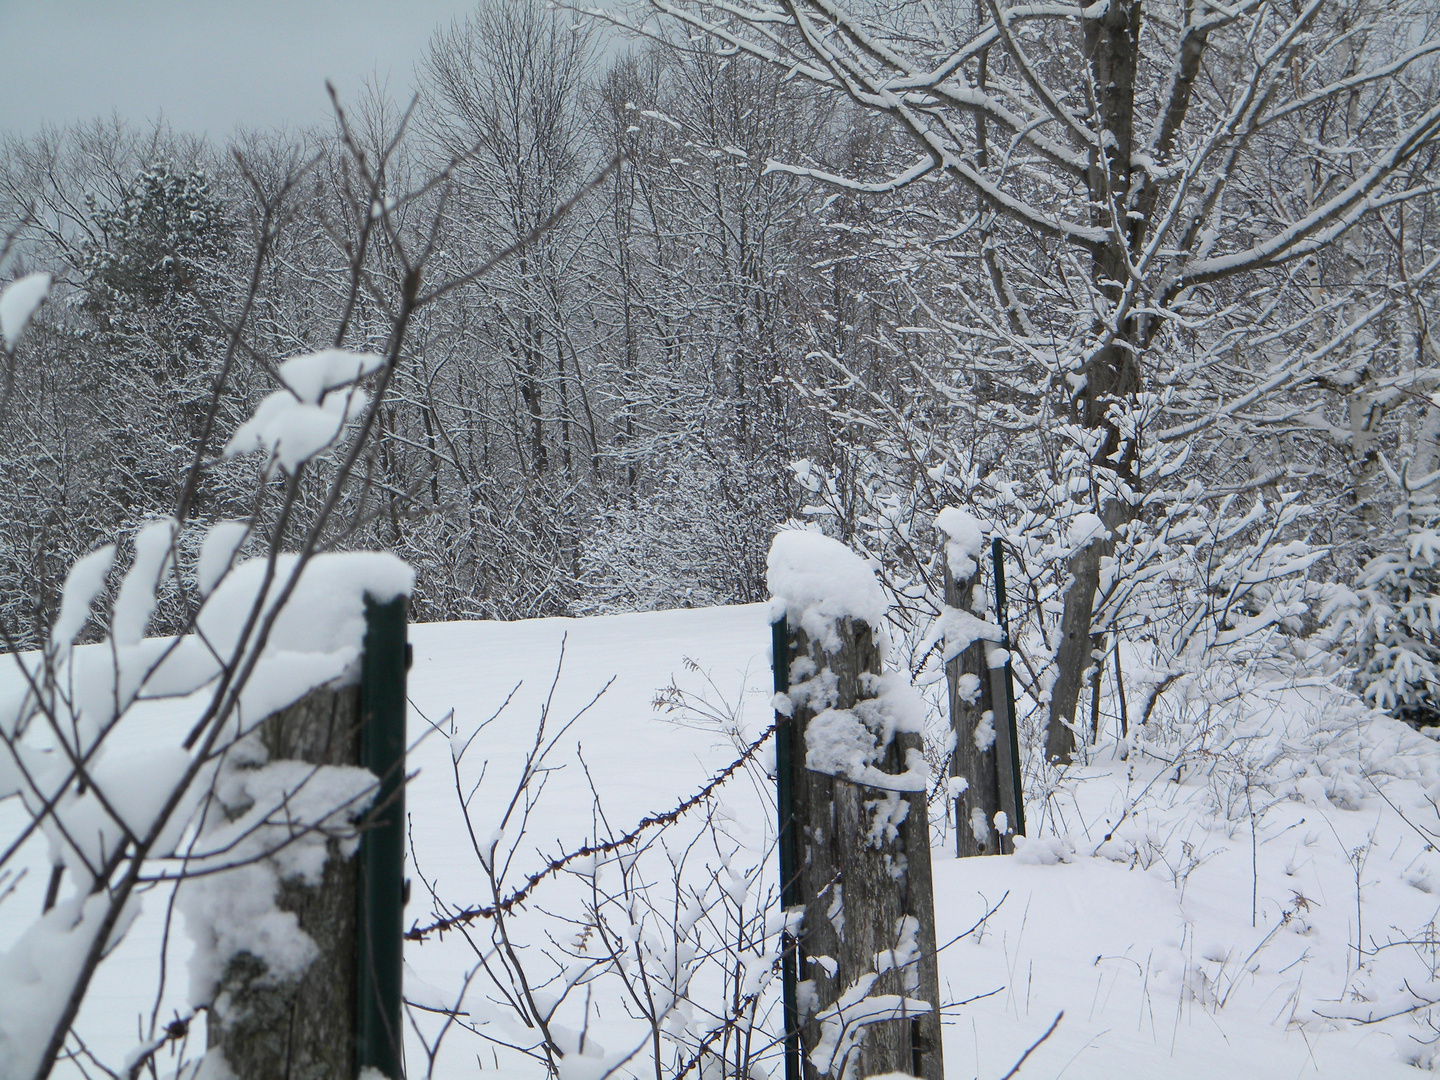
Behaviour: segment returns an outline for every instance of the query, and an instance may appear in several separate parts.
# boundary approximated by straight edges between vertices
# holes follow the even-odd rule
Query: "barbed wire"
[[[517,905],[523,902],[538,884],[579,859],[612,853],[637,842],[645,831],[655,827],[672,824],[689,811],[706,800],[713,792],[753,758],[776,731],[777,725],[773,724],[751,743],[738,758],[708,781],[694,794],[667,812],[648,816],[640,821],[631,831],[616,839],[598,844],[589,844],[553,860],[527,877],[524,884],[497,904],[467,908],[423,927],[414,924],[404,935],[404,940],[424,942],[432,935],[473,923],[476,919],[493,918],[498,914],[507,914]]]

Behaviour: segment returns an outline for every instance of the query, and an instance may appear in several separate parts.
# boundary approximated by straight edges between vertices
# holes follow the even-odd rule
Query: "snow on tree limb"
[[[12,352],[18,344],[34,313],[49,294],[52,278],[48,272],[35,272],[11,282],[0,291],[0,334],[6,350]]]

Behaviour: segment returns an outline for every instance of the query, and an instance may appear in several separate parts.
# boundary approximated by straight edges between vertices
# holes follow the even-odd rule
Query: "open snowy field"
[[[1440,821],[1426,793],[1440,776],[1435,745],[1396,724],[1357,713],[1326,687],[1291,684],[1245,703],[1247,722],[1211,745],[1210,764],[1178,770],[1139,752],[1123,763],[1109,746],[1064,776],[1047,801],[1031,800],[1027,820],[1045,830],[1020,856],[957,860],[936,849],[936,905],[941,943],[982,925],[941,952],[941,996],[958,1004],[946,1012],[946,1076],[999,1079],[1064,1010],[1063,1019],[1018,1074],[1029,1077],[1402,1077],[1430,1057],[1427,999],[1438,998],[1440,859],[1428,844]],[[738,739],[754,738],[770,724],[769,628],[764,605],[592,618],[413,626],[410,813],[415,876],[406,924],[425,925],[432,919],[430,890],[454,908],[493,902],[470,835],[510,856],[510,884],[593,837],[623,834],[648,814],[673,808],[737,756],[723,718],[738,722]],[[681,880],[702,883],[728,857],[714,881],[751,905],[776,876],[773,866],[745,876],[766,855],[773,811],[759,770],[740,771],[718,790],[713,834],[700,807],[649,847],[637,867],[658,907],[674,876],[668,868],[693,838]],[[166,898],[152,891],[136,926],[104,965],[78,1026],[96,1056],[115,1062],[136,1042],[137,1018],[154,1008]],[[417,1023],[408,1051],[412,1077],[428,1067],[420,1032],[433,1039],[447,1005],[480,1022],[494,990],[480,977],[461,993],[475,958],[461,932],[407,945],[408,989]],[[543,879],[509,924],[529,971],[545,972],[605,867]],[[645,1036],[599,980],[589,998],[575,991],[558,1013],[612,1053]],[[541,1075],[541,1068],[496,1050],[480,1035],[452,1027],[435,1060],[434,1075]],[[550,768],[524,834],[499,827],[546,700]],[[162,1017],[185,1005],[189,943],[178,929],[165,959]],[[131,717],[113,752],[142,754],[172,717]],[[33,872],[0,911],[38,911],[44,882]],[[671,683],[688,693],[691,711],[657,711],[652,702]],[[459,791],[471,792],[470,830],[460,809],[453,758],[462,749]],[[689,989],[697,1003],[714,990],[703,973]],[[0,832],[13,828],[17,808],[0,804]],[[0,949],[24,920],[0,919]]]

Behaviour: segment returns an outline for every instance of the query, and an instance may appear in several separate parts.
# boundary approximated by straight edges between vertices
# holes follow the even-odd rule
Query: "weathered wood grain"
[[[964,778],[968,786],[954,801],[953,809],[956,835],[956,853],[958,857],[1001,853],[1001,839],[994,826],[994,814],[1002,808],[997,749],[1001,740],[995,740],[987,751],[977,749],[975,733],[985,711],[991,711],[993,723],[998,732],[1002,722],[996,715],[995,697],[985,654],[987,642],[977,640],[946,665],[951,723],[955,736],[955,748],[950,760],[950,776]],[[948,607],[969,611],[982,619],[987,616],[983,602],[976,608],[973,598],[980,574],[978,564],[972,577],[957,582],[947,564],[945,571],[945,602]],[[968,701],[960,692],[961,676],[973,673],[979,680],[978,694]],[[972,813],[977,810],[982,814],[985,825],[983,840],[972,826]]]
[[[245,952],[231,960],[221,980],[221,993],[207,1017],[208,1046],[220,1048],[238,1080],[350,1080],[355,1074],[355,959],[358,859],[341,857],[336,840],[330,840],[322,884],[311,888],[295,881],[283,883],[276,905],[296,914],[301,929],[314,940],[320,952],[298,981],[276,981],[257,958]],[[359,686],[320,688],[261,723],[260,736],[272,760],[297,760],[318,765],[354,765],[359,763]]]
[[[795,750],[792,771],[797,848],[797,895],[806,905],[799,941],[799,979],[814,990],[801,996],[812,1005],[802,1012],[801,1036],[806,1080],[818,1080],[821,1074],[810,1057],[823,1035],[816,1015],[832,1004],[859,976],[876,971],[876,954],[897,947],[901,917],[917,919],[921,960],[905,975],[893,970],[878,977],[870,994],[896,994],[930,1003],[930,1012],[871,1024],[858,1046],[857,1076],[899,1072],[937,1080],[944,1077],[940,1044],[938,979],[927,810],[925,792],[889,792],[805,768],[805,729],[818,710],[798,703],[790,719]],[[808,658],[818,670],[830,670],[836,678],[834,707],[843,709],[873,695],[861,676],[880,673],[882,659],[869,626],[848,619],[840,626],[841,648],[830,654],[793,626],[789,634],[792,687],[808,678],[803,661]],[[900,734],[894,738],[877,768],[896,775],[906,770],[906,750],[920,747],[920,734]],[[895,798],[904,806],[903,819],[890,837],[875,835],[876,814]],[[834,962],[833,975],[820,957]]]

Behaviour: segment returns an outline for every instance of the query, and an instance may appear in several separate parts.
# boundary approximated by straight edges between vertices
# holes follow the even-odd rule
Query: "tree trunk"
[[[271,978],[263,962],[245,952],[230,961],[222,978],[220,993],[207,1018],[208,1046],[220,1049],[237,1080],[338,1080],[355,1076],[355,1016],[358,858],[341,856],[336,840],[329,840],[322,884],[313,888],[294,882],[282,883],[276,906],[297,916],[300,927],[319,947],[316,958],[297,981],[278,982]],[[359,765],[359,685],[337,689],[322,687],[261,723],[260,734],[271,760],[297,760],[318,765]]]
[[[1071,580],[1066,592],[1056,664],[1057,676],[1052,688],[1045,751],[1047,761],[1069,764],[1075,745],[1073,729],[1080,694],[1088,670],[1094,661],[1095,642],[1091,630],[1095,599],[1099,584],[1101,559],[1114,551],[1114,531],[1129,518],[1130,508],[1118,499],[1111,499],[1104,505],[1101,518],[1109,537],[1097,537],[1073,555],[1070,562]]]
[[[1134,100],[1142,6],[1139,0],[1114,0],[1098,18],[1085,19],[1082,30],[1099,119],[1098,150],[1092,147],[1087,178],[1092,208],[1092,223],[1112,230],[1117,238],[1093,250],[1091,269],[1094,286],[1112,305],[1121,301],[1123,284],[1130,277],[1129,254],[1144,239],[1144,221],[1127,217],[1133,206],[1145,204],[1143,190],[1138,204],[1131,199],[1131,167],[1134,132]],[[1113,540],[1096,539],[1072,556],[1066,592],[1046,736],[1046,759],[1068,764],[1075,746],[1072,730],[1085,673],[1092,662],[1091,625],[1102,557],[1113,552]],[[1104,431],[1105,437],[1092,459],[1095,468],[1113,472],[1121,481],[1131,478],[1138,447],[1124,439],[1107,413],[1113,401],[1132,400],[1142,387],[1139,359],[1149,338],[1141,316],[1130,315],[1114,328],[1115,338],[1095,351],[1083,368],[1084,382],[1071,404],[1076,419],[1088,429]],[[1101,491],[1099,513],[1110,533],[1129,516],[1129,506]],[[1185,60],[1185,70],[1198,61],[1198,53]],[[1119,214],[1125,225],[1112,228]],[[1183,105],[1189,94],[1176,99]]]
[[[892,994],[929,1003],[928,1011],[869,1024],[846,1061],[834,1059],[832,1073],[861,1076],[900,1072],[935,1080],[943,1078],[928,817],[925,792],[889,792],[805,768],[806,729],[817,711],[797,703],[792,718],[793,827],[796,845],[796,896],[806,908],[798,945],[801,1034],[806,1079],[815,1080],[826,1074],[816,1063],[823,1039],[834,1036],[837,1023],[823,1024],[820,1018],[856,980],[876,972],[876,955],[902,945],[909,924],[919,957],[913,965],[879,974],[867,996]],[[838,628],[844,645],[832,654],[795,627],[789,630],[790,671],[795,675],[831,671],[835,678],[833,709],[847,709],[874,695],[863,675],[881,673],[881,657],[868,626],[846,619]],[[877,768],[894,775],[906,771],[907,750],[921,748],[919,733],[896,734]],[[885,831],[881,814],[896,826],[892,835]],[[859,1029],[845,1028],[847,1038]]]

